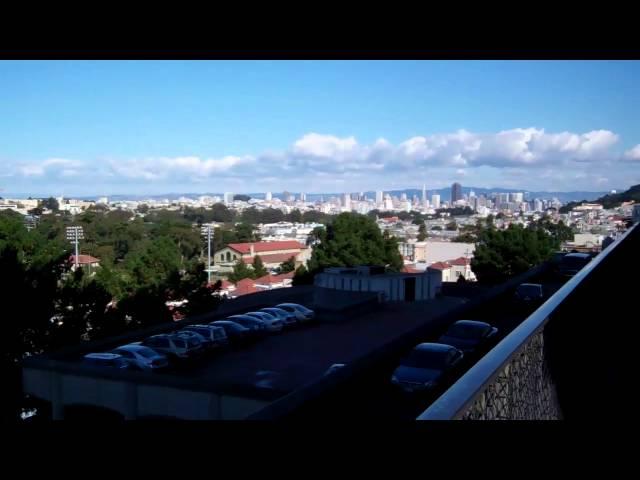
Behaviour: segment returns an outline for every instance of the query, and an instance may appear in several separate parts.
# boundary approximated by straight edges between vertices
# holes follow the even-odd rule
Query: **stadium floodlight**
[[[211,244],[213,233],[213,228],[211,224],[202,225],[201,230],[201,235],[207,239],[208,251],[207,273],[208,275],[208,284],[212,283],[211,282]]]
[[[67,240],[75,244],[75,265],[77,269],[79,262],[79,241],[84,239],[83,227],[79,226],[71,226],[66,228],[66,232]]]

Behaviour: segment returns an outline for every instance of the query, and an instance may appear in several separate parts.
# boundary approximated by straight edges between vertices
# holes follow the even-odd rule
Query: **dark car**
[[[561,258],[560,263],[558,269],[559,274],[564,277],[571,277],[578,273],[580,270],[590,262],[592,258],[589,254],[583,253],[570,253],[565,255]]]
[[[401,360],[400,364],[395,370],[391,378],[391,382],[406,392],[423,392],[430,391],[442,384],[444,380],[460,363],[464,356],[462,351],[450,345],[435,343],[423,343],[416,346],[407,357]]]
[[[524,305],[534,305],[536,306],[542,304],[544,299],[544,294],[542,285],[540,284],[523,283],[517,287],[514,297],[517,304]]]
[[[95,366],[124,370],[129,369],[130,365],[122,355],[114,353],[88,353],[83,358],[84,363]]]
[[[219,320],[210,323],[209,325],[223,328],[227,336],[232,344],[238,344],[243,343],[251,339],[253,333],[249,329],[233,321],[223,320]]]
[[[197,333],[203,336],[212,342],[213,348],[217,348],[222,347],[228,344],[228,339],[224,329],[219,326],[207,325],[196,324],[194,325],[190,325],[181,329],[184,331],[189,331]]]
[[[438,339],[438,343],[450,345],[462,351],[466,354],[470,354],[479,351],[490,344],[498,332],[498,329],[485,322],[466,320],[460,320],[451,325],[445,334]]]
[[[256,318],[246,315],[232,315],[226,319],[237,323],[249,329],[255,334],[259,335],[263,335],[267,333],[267,326],[265,322]]]

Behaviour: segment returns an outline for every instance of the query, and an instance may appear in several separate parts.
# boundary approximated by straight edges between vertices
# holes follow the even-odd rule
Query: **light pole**
[[[207,268],[208,278],[208,284],[212,283],[211,282],[211,245],[213,230],[211,224],[201,226],[201,235],[207,238],[208,256]]]
[[[79,226],[71,226],[66,228],[67,240],[75,244],[75,263],[76,270],[79,264],[79,240],[84,239],[83,227]]]

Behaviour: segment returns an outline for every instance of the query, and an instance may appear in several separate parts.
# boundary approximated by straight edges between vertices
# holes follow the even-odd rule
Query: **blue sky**
[[[640,183],[640,88],[640,61],[579,62],[575,61],[123,61],[0,61],[0,194],[20,193],[81,195],[96,194],[230,191],[350,191],[420,187],[439,188],[455,181],[479,187],[508,187],[533,190],[605,190]]]

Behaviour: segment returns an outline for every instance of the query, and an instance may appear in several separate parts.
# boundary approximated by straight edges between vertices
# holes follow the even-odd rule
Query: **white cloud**
[[[97,183],[113,184],[118,183],[141,185],[211,185],[210,189],[222,191],[227,182],[248,190],[267,183],[274,188],[296,188],[307,191],[327,189],[342,176],[346,176],[354,189],[379,188],[383,185],[410,185],[424,181],[445,184],[455,177],[465,176],[469,182],[497,185],[506,181],[528,188],[539,188],[546,185],[565,185],[565,189],[585,189],[607,183],[623,185],[629,177],[622,161],[640,161],[640,144],[622,154],[614,152],[619,136],[609,130],[596,130],[584,133],[564,132],[555,133],[532,127],[507,130],[492,133],[476,133],[465,130],[412,137],[394,145],[382,137],[369,144],[360,144],[354,136],[341,137],[316,133],[308,133],[292,143],[290,149],[280,152],[267,152],[254,156],[233,155],[207,158],[196,156],[134,158],[97,162],[52,158],[43,161],[17,164],[6,173],[33,182],[70,182],[90,178]],[[589,175],[579,174],[588,167]]]
[[[631,149],[625,152],[624,157],[625,160],[634,161],[640,161],[640,144],[637,145]]]

